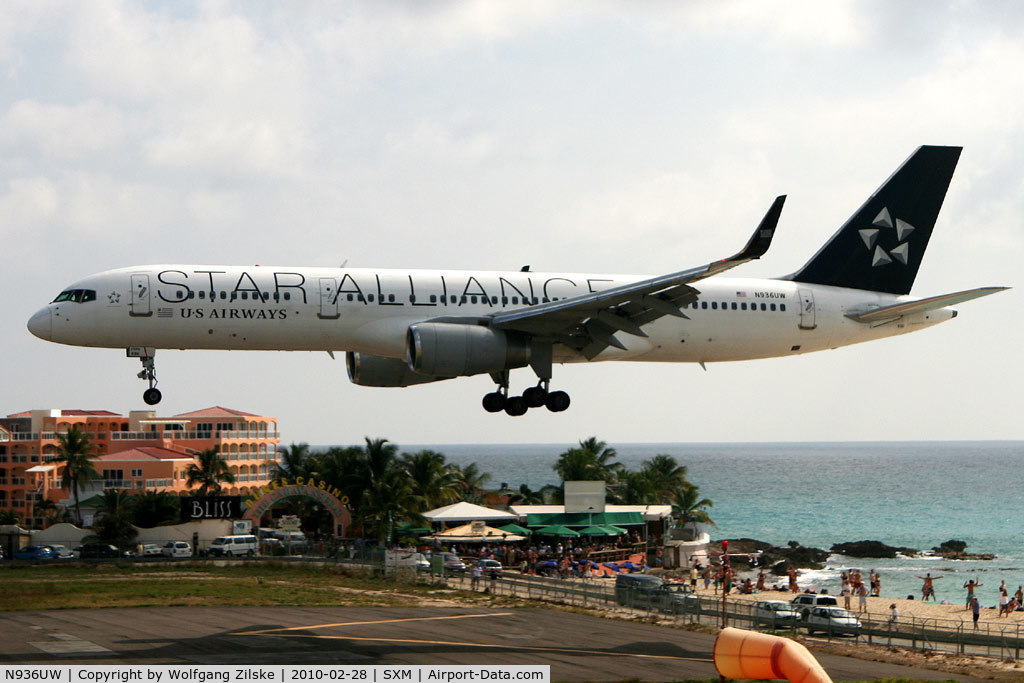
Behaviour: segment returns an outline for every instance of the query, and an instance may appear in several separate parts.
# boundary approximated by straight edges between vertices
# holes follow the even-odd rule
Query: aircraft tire
[[[528,411],[528,405],[525,399],[521,395],[507,398],[505,406],[505,412],[511,416],[522,416]]]
[[[550,412],[561,412],[566,410],[570,404],[570,397],[566,392],[562,391],[549,392],[544,403]]]
[[[523,393],[523,396],[529,408],[537,408],[545,405],[545,401],[548,393],[540,386],[528,387]]]
[[[499,392],[493,392],[487,394],[483,397],[482,404],[485,410],[490,413],[496,413],[505,409],[506,403],[506,399],[504,395]]]
[[[143,400],[148,405],[155,405],[161,401],[162,395],[158,389],[154,388],[149,388],[143,394]]]

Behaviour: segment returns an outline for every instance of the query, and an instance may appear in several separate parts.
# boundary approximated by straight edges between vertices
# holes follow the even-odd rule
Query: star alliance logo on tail
[[[872,260],[872,266],[876,267],[890,264],[895,261],[907,265],[909,258],[909,245],[906,240],[915,229],[912,225],[900,219],[892,220],[888,208],[883,207],[874,220],[871,228],[858,230],[860,235],[869,251],[873,249]],[[897,246],[887,251],[877,244],[881,233],[881,229],[894,229],[896,233]]]

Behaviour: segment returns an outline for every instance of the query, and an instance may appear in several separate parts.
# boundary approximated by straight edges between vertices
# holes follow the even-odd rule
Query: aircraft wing
[[[1006,290],[1009,287],[985,287],[942,295],[868,310],[863,312],[847,314],[846,317],[857,322],[866,323],[873,323],[893,320],[903,316],[918,312],[933,310],[946,307]]]
[[[618,332],[647,336],[640,327],[665,315],[687,318],[679,308],[694,301],[700,292],[689,284],[761,257],[770,246],[785,199],[785,195],[777,197],[744,248],[733,256],[698,267],[596,292],[489,316],[489,326],[550,338],[574,348],[590,359],[609,346],[626,348],[614,335]]]

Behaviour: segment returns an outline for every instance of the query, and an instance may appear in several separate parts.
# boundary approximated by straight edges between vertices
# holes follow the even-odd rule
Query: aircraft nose
[[[45,340],[50,340],[52,336],[52,316],[49,307],[37,311],[29,320],[27,324],[28,330],[35,336]]]

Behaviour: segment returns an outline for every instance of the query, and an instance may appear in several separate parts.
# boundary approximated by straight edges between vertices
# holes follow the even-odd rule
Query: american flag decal
[[[740,298],[744,298],[747,296],[745,291],[737,291],[736,294],[736,296]]]
[[[173,318],[173,310],[169,308],[157,308],[157,318]]]

